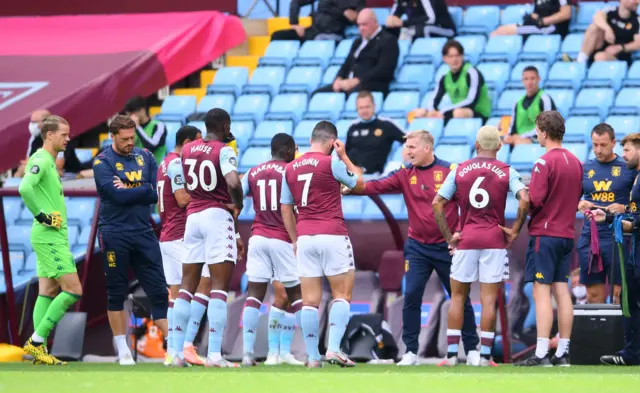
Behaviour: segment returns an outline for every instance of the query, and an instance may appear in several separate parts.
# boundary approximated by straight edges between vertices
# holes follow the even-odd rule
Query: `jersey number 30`
[[[485,208],[489,203],[489,196],[488,192],[484,189],[479,186],[486,177],[478,177],[473,184],[470,190],[469,195],[469,199],[470,203],[474,208],[479,209]]]
[[[185,163],[188,167],[188,172],[187,174],[189,178],[187,183],[187,187],[189,190],[193,190],[200,186],[205,191],[213,191],[217,185],[217,175],[215,167],[212,161],[206,160],[201,161],[200,164],[197,177],[195,171],[195,166],[197,163],[197,159],[186,159]],[[209,170],[209,182],[205,182],[205,170]]]

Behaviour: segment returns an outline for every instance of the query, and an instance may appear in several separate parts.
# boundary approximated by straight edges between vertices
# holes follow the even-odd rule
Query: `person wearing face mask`
[[[382,172],[393,143],[394,142],[404,143],[405,132],[389,118],[378,117],[375,115],[376,111],[374,100],[372,94],[367,91],[360,91],[357,96],[356,101],[356,106],[359,119],[355,120],[349,128],[347,132],[346,147],[347,153],[351,158],[353,163],[361,169],[363,173],[370,174],[378,173]]]
[[[43,120],[52,113],[45,109],[38,109],[32,112],[28,127],[30,138],[27,146],[27,150],[25,159],[20,161],[20,165],[15,171],[13,175],[15,177],[23,177],[25,172],[25,168],[28,158],[40,148],[43,146],[43,140],[40,134],[40,130]]]

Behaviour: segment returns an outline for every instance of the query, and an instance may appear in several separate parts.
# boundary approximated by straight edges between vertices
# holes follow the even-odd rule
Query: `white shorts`
[[[299,237],[297,243],[297,261],[300,277],[312,277],[333,276],[342,274],[350,270],[355,270],[353,250],[349,237],[342,235],[324,235],[304,235]]]
[[[459,282],[466,283],[471,283],[477,281],[484,283],[498,283],[509,279],[509,263],[506,249],[484,249],[482,250],[456,250],[453,256],[450,277]]]
[[[164,242],[160,242],[160,247],[162,258],[164,272],[167,284],[170,285],[180,285],[182,278],[182,264],[187,255],[187,251],[182,239]],[[209,269],[203,268],[202,273],[202,277],[210,277]]]
[[[247,257],[247,268],[246,273],[250,282],[269,282],[273,279],[284,284],[298,284],[299,280],[293,248],[292,244],[278,239],[273,239],[260,236],[253,236],[249,239]]]
[[[236,264],[237,256],[237,248],[235,234],[234,222],[230,213],[224,209],[216,208],[210,208],[199,212],[188,215],[185,229],[184,244],[187,249],[187,257],[184,263],[198,263],[215,264],[230,261]]]

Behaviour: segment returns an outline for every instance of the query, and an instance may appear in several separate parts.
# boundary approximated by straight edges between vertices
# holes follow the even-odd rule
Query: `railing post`
[[[2,249],[3,264],[6,290],[6,299],[9,317],[10,344],[20,345],[20,338],[18,334],[16,309],[14,288],[13,287],[9,248],[8,244],[7,229],[4,212],[3,196],[0,196],[0,246]]]
[[[498,297],[498,308],[500,312],[500,320],[502,329],[503,347],[503,363],[511,363],[511,340],[509,324],[507,312],[507,307],[505,287],[504,282],[500,287]]]
[[[86,283],[87,281],[92,259],[95,249],[95,240],[96,242],[98,224],[99,216],[100,198],[96,197],[94,213],[92,220],[91,229],[89,237],[89,243],[88,243],[82,270],[81,286],[84,294],[85,293]],[[85,296],[82,296],[76,305],[76,311],[80,311],[82,307]]]

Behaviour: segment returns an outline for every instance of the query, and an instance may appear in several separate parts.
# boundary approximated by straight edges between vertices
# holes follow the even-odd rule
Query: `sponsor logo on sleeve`
[[[184,181],[181,175],[176,175],[174,178],[174,183],[178,185],[183,185],[184,183]]]
[[[40,169],[38,165],[33,165],[30,170],[31,173],[34,174],[38,174],[40,170]]]
[[[232,166],[237,167],[237,161],[235,157],[230,157],[228,161],[229,161],[229,162]]]
[[[349,177],[353,177],[354,175],[354,173],[350,172],[347,168],[346,172]]]

